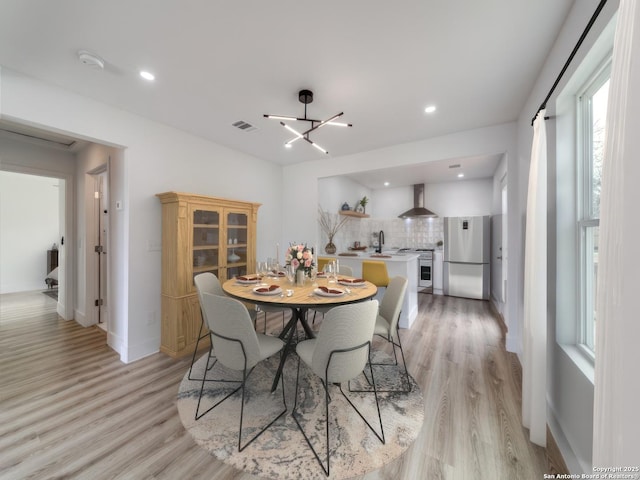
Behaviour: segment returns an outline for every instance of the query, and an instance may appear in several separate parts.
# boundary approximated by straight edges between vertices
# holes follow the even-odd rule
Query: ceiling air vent
[[[232,124],[232,125],[237,128],[246,132],[257,130],[257,127],[254,126],[244,121],[238,121]]]

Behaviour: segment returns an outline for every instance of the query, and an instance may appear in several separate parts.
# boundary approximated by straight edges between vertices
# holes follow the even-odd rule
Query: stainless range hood
[[[424,218],[437,217],[437,215],[431,211],[424,207],[424,184],[413,184],[414,192],[414,207],[410,209],[399,215],[399,218]]]

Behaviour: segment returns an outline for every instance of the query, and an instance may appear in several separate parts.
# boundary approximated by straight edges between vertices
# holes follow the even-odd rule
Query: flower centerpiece
[[[285,259],[287,265],[291,265],[295,270],[297,272],[302,272],[306,276],[311,276],[311,272],[315,265],[313,253],[311,249],[305,244],[291,244],[287,250]]]
[[[319,206],[318,211],[319,216],[318,221],[322,230],[328,236],[328,243],[325,247],[325,252],[328,254],[334,254],[336,251],[336,247],[333,240],[339,230],[349,219],[349,217],[344,217],[338,220],[338,215],[333,216],[329,212],[323,211]]]

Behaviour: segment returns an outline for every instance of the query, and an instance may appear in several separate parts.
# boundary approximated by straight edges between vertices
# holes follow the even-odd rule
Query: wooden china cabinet
[[[222,282],[236,275],[243,275],[254,271],[256,259],[256,232],[257,212],[260,204],[187,193],[168,192],[157,194],[162,204],[162,240],[161,327],[161,351],[175,358],[192,353],[196,343],[201,323],[201,313],[194,278],[198,273],[213,272]]]

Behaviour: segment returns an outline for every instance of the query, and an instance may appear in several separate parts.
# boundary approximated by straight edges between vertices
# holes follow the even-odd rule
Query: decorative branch
[[[318,210],[319,216],[318,221],[322,230],[328,237],[330,241],[332,240],[337,233],[344,225],[350,218],[346,217],[338,218],[338,215],[333,215],[328,212],[322,210],[319,205]]]

